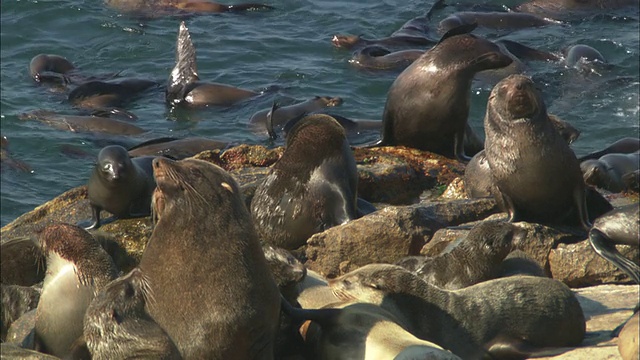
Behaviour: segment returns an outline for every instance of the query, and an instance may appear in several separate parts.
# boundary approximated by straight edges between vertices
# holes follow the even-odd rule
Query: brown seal
[[[87,346],[94,360],[124,359],[133,354],[139,357],[153,358],[170,360],[182,358],[175,345],[164,330],[149,316],[145,309],[145,304],[153,300],[153,296],[150,292],[148,282],[140,269],[134,268],[131,272],[109,283],[97,294],[86,311],[83,333]]]
[[[146,130],[127,122],[100,116],[88,116],[60,114],[51,111],[41,110],[37,110],[21,114],[18,119],[24,120],[28,120],[32,119],[37,120],[56,129],[79,133],[88,133],[114,135],[139,135],[146,132]]]
[[[585,186],[576,156],[549,121],[545,105],[541,95],[530,78],[520,75],[512,75],[499,82],[493,89],[489,98],[484,124],[486,136],[485,151],[494,181],[499,193],[494,195],[503,206],[508,213],[510,222],[522,220],[549,223],[574,223],[577,219],[586,230],[590,228],[586,205]]]
[[[126,105],[145,90],[146,90],[159,84],[155,81],[143,79],[129,78],[130,79],[114,80],[110,81],[94,80],[81,84],[68,94],[68,101],[75,106],[80,108],[101,110],[105,109],[120,108]]]
[[[387,70],[404,69],[411,64],[417,59],[424,54],[424,50],[413,49],[396,51],[393,52],[385,47],[378,45],[369,45],[355,52],[352,57],[348,62],[360,69],[373,70]]]
[[[524,12],[542,15],[558,15],[566,13],[611,9],[624,8],[622,7],[633,6],[638,7],[638,2],[635,0],[531,0],[517,6],[514,10],[520,12]]]
[[[82,335],[83,319],[87,308],[98,290],[117,277],[117,270],[110,257],[99,244],[88,232],[77,226],[66,224],[54,224],[46,227],[38,234],[38,239],[47,257],[47,272],[36,312],[35,331],[36,350],[61,357],[68,355],[74,342]]]
[[[607,154],[614,153],[623,153],[627,154],[636,152],[640,150],[640,138],[636,137],[626,137],[618,140],[613,143],[605,148],[601,150],[596,151],[580,157],[577,159],[582,162],[582,161],[592,159],[597,159]]]
[[[355,160],[346,137],[344,128],[332,117],[324,114],[315,114],[307,116],[296,123],[287,134],[285,151],[256,190],[251,203],[251,212],[257,229],[263,241],[286,249],[295,249],[305,244],[306,240],[314,234],[357,218],[357,182],[358,178]]]
[[[185,358],[218,358],[223,359],[272,358],[274,340],[278,324],[280,298],[277,287],[270,272],[239,188],[233,177],[221,168],[205,161],[193,159],[174,161],[159,156],[153,163],[157,187],[154,193],[154,212],[158,219],[141,259],[139,266],[147,278],[150,290],[155,300],[147,305],[149,314],[169,335]]]
[[[333,36],[331,42],[335,47],[356,50],[369,45],[377,45],[396,48],[407,47],[424,47],[433,45],[437,42],[430,38],[429,20],[428,16],[419,16],[410,20],[405,23],[397,30],[388,37],[373,39],[366,39],[359,35],[351,35],[339,34]]]
[[[580,163],[580,167],[586,184],[590,185],[616,193],[627,190],[627,186],[622,178],[627,174],[639,170],[640,166],[640,152],[628,154],[607,154],[598,159],[585,160]]]
[[[476,73],[483,70],[499,68],[509,65],[512,61],[510,57],[501,52],[499,47],[492,42],[470,34],[475,26],[463,26],[454,29],[443,36],[439,43],[428,51],[400,74],[390,87],[383,115],[382,145],[401,145],[429,151],[464,160],[468,160],[464,153],[464,137],[469,109],[471,81]]]
[[[268,115],[271,111],[271,125],[273,128],[278,127],[282,127],[290,120],[299,116],[315,112],[327,107],[335,107],[341,105],[343,101],[341,97],[316,96],[302,102],[287,106],[277,106],[275,111],[268,109],[264,109],[253,114],[249,121],[249,126],[253,133],[260,135],[268,135],[267,122]]]
[[[465,359],[479,359],[489,355],[498,358],[509,357],[525,357],[535,349],[546,347],[556,347],[575,346],[581,343],[585,334],[585,319],[579,302],[571,290],[559,281],[547,278],[526,276],[516,276],[486,281],[463,289],[452,291],[443,290],[427,283],[400,266],[384,264],[370,264],[335,279],[329,283],[338,296],[345,300],[355,300],[376,304],[396,315],[408,326],[408,330],[419,338],[435,343]]]
[[[32,78],[37,82],[55,82],[64,84],[68,81],[64,74],[70,73],[77,68],[68,60],[62,56],[50,54],[38,54],[30,60],[29,71]]]
[[[195,48],[191,40],[190,33],[183,20],[180,25],[176,43],[176,64],[171,73],[169,81],[166,89],[166,102],[172,106],[180,105],[197,106],[229,106],[246,99],[259,95],[259,93],[253,91],[238,88],[228,85],[213,83],[205,83],[199,82],[199,77],[197,71],[196,55]]]
[[[449,250],[437,256],[432,257],[416,256],[406,257],[396,262],[396,265],[402,266],[427,282],[440,288],[451,290],[462,288],[498,277],[502,262],[515,246],[520,242],[524,235],[522,230],[514,225],[506,222],[484,221],[474,226],[466,237]]]
[[[510,29],[518,29],[540,27],[560,23],[560,22],[532,14],[512,12],[457,12],[440,21],[438,27],[438,31],[444,33],[456,27],[463,25],[469,25],[475,23],[482,27],[499,30]]]
[[[97,163],[93,170],[87,185],[89,202],[92,210],[92,223],[86,229],[95,229],[101,226],[100,214],[101,210],[106,210],[118,218],[127,218],[147,216],[150,214],[151,198],[155,185],[151,163],[154,158],[153,156],[130,158],[126,149],[118,145],[111,145],[104,148],[99,152]]]
[[[202,151],[219,149],[222,150],[230,146],[230,143],[226,141],[210,139],[202,137],[189,137],[180,139],[171,137],[152,139],[129,148],[128,152],[131,157],[152,156],[164,156],[175,160],[179,160],[196,155]]]

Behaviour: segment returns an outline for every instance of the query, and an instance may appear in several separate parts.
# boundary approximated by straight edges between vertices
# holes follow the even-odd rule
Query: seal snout
[[[528,77],[522,76],[511,76],[504,80],[504,84],[500,87],[501,91],[504,95],[508,109],[514,118],[525,118],[533,116],[537,112],[539,107],[537,97],[536,90],[532,81]]]

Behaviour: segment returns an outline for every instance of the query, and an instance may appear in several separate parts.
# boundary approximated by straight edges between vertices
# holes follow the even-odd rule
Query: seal
[[[460,358],[431,342],[419,339],[407,331],[399,323],[399,319],[388,311],[376,305],[351,301],[331,304],[331,308],[326,308],[318,310],[307,310],[294,308],[283,300],[283,312],[300,322],[307,320],[299,329],[310,352],[318,359],[334,359],[339,360],[362,359],[366,360],[385,359],[423,359],[446,360],[460,360]]]
[[[120,218],[127,218],[147,216],[150,214],[151,196],[155,187],[152,166],[153,156],[131,158],[124,147],[117,145],[111,145],[102,149],[98,155],[97,163],[92,172],[87,185],[89,202],[92,210],[92,223],[86,229],[95,229],[101,226],[100,211],[105,210]]]
[[[484,124],[486,137],[485,150],[492,176],[499,193],[494,195],[509,216],[509,221],[528,221],[548,223],[571,223],[578,219],[585,229],[590,229],[586,203],[585,187],[579,165],[575,155],[566,142],[557,132],[549,120],[543,99],[532,80],[523,75],[511,75],[498,83],[492,90],[489,98]]]
[[[265,257],[275,281],[282,295],[289,301],[295,301],[297,294],[297,284],[301,282],[306,276],[307,270],[305,266],[287,250],[267,245],[262,246]]]
[[[259,95],[259,93],[253,91],[238,88],[228,85],[213,83],[201,83],[197,72],[196,53],[188,29],[183,20],[180,24],[176,45],[176,63],[171,73],[165,93],[166,102],[172,106],[180,105],[193,106],[229,106],[246,99]]]
[[[30,74],[33,80],[37,82],[51,82],[65,84],[69,82],[67,74],[75,70],[77,68],[71,62],[62,56],[50,54],[39,54],[32,58],[30,62],[29,69]]]
[[[499,221],[484,221],[474,226],[463,240],[455,245],[451,250],[434,257],[414,256],[406,257],[396,262],[396,265],[402,266],[430,284],[443,289],[452,290],[464,288],[499,276],[503,260],[525,236],[524,231],[513,224]]]
[[[105,3],[118,11],[151,17],[157,17],[161,15],[168,15],[182,12],[197,13],[214,13],[235,12],[274,9],[273,7],[265,4],[253,3],[244,3],[229,5],[211,1],[195,0],[181,0],[177,1],[163,0],[147,1],[149,0],[106,0]]]
[[[28,237],[17,237],[19,238],[10,239],[3,241],[0,245],[0,283],[7,284],[25,286],[32,286],[44,280],[45,274],[45,258],[39,245],[34,242],[32,238]]]
[[[457,12],[440,21],[438,28],[439,33],[444,33],[456,27],[463,25],[470,25],[475,23],[479,26],[486,28],[499,30],[531,28],[547,26],[553,24],[559,24],[561,22],[538,16],[533,14],[513,12]]]
[[[577,69],[583,72],[596,72],[595,66],[599,64],[606,64],[606,61],[603,55],[596,49],[590,46],[582,44],[576,44],[563,50],[564,59],[566,66]]]
[[[451,30],[442,37],[439,43],[425,53],[399,75],[390,87],[383,113],[383,125],[381,145],[402,145],[468,161],[464,153],[464,137],[469,109],[471,81],[476,73],[483,70],[505,67],[511,63],[512,59],[500,51],[499,47],[492,42],[470,34],[475,26],[463,26]]]
[[[125,136],[132,135],[140,135],[147,131],[130,123],[100,116],[88,116],[76,115],[58,114],[54,112],[45,110],[36,110],[31,112],[20,114],[18,119],[25,120],[37,120],[58,130],[63,130],[78,133],[87,133],[113,135],[121,135]]]
[[[135,268],[126,275],[114,280],[104,287],[96,296],[88,308],[85,315],[83,332],[87,347],[93,359],[123,359],[133,354],[139,357],[166,359],[182,359],[178,350],[167,334],[149,315],[145,310],[145,306],[152,297],[147,280],[140,269]]]
[[[169,335],[184,358],[194,359],[201,358],[236,359],[259,358],[273,358],[273,345],[278,325],[280,297],[237,183],[231,175],[216,165],[197,159],[172,160],[159,157],[152,162],[157,185],[154,195],[154,212],[158,218],[138,266],[146,276],[155,301],[147,305],[147,310],[152,317]]]
[[[437,42],[430,38],[429,22],[430,22],[428,13],[426,16],[419,16],[410,20],[405,23],[397,30],[388,37],[373,39],[366,39],[359,35],[351,35],[339,34],[333,36],[331,42],[335,47],[356,50],[366,46],[373,45],[387,46],[395,48],[410,47],[424,47],[433,45]]]
[[[581,343],[585,334],[585,318],[578,300],[570,289],[560,281],[543,277],[517,276],[489,280],[463,289],[452,291],[443,290],[429,284],[400,266],[385,264],[369,264],[329,282],[335,293],[343,300],[355,300],[378,305],[400,318],[407,325],[407,329],[418,338],[433,342],[465,359],[478,359],[488,356],[496,358],[511,357],[526,357],[535,349],[546,347],[556,347],[575,346]]]
[[[130,157],[154,156],[161,156],[168,157],[175,160],[179,160],[193,156],[203,151],[217,149],[222,150],[230,147],[230,142],[221,140],[217,140],[200,137],[189,137],[181,139],[170,137],[165,137],[151,140],[144,142],[129,148],[128,151]]]
[[[0,172],[1,172],[8,168],[13,170],[17,170],[25,172],[31,172],[31,167],[27,164],[19,160],[13,159],[8,148],[9,142],[6,136],[0,135],[1,146],[0,149]]]
[[[379,45],[369,45],[355,52],[352,57],[348,62],[360,69],[373,70],[387,70],[404,69],[425,53],[424,50],[413,49],[407,50],[403,50],[392,52],[388,49]]]
[[[577,159],[581,162],[591,159],[598,159],[605,155],[613,153],[622,153],[627,154],[636,152],[640,150],[640,138],[634,137],[627,137],[618,140],[613,143],[602,150],[596,151],[580,157]]]
[[[623,175],[622,179],[626,189],[629,191],[639,192],[640,190],[640,170],[637,170]]]
[[[297,284],[296,288],[297,292],[296,301],[302,308],[309,309],[318,309],[334,303],[340,302],[340,299],[335,296],[329,286],[326,278],[313,270],[307,269],[306,275],[302,281]],[[292,300],[291,303],[295,303]]]
[[[271,117],[272,127],[282,127],[290,120],[302,115],[315,112],[327,107],[335,107],[341,105],[343,101],[341,97],[316,96],[302,102],[287,106],[277,106],[275,111],[271,111]],[[264,109],[253,114],[249,121],[249,126],[252,132],[258,135],[268,135],[267,124],[267,119],[270,109]]]
[[[640,152],[628,154],[616,154],[614,153],[605,155],[598,159],[586,160],[580,163],[580,167],[582,172],[585,183],[599,188],[608,190],[615,193],[627,190],[627,186],[623,178],[626,174],[631,173],[640,169]]]
[[[69,354],[72,345],[82,335],[83,319],[88,306],[98,290],[117,277],[117,270],[110,257],[93,237],[88,232],[77,226],[62,223],[47,226],[38,235],[38,239],[47,258],[47,272],[38,305],[36,310],[35,333],[36,350],[60,357],[64,357]]]
[[[41,290],[35,287],[22,286],[18,285],[8,285],[3,282],[0,286],[1,300],[2,307],[0,313],[0,340],[4,343],[7,339],[7,334],[11,324],[28,311],[34,310],[36,308],[40,298]]]
[[[358,178],[355,160],[346,137],[345,130],[333,117],[322,114],[313,114],[305,117],[296,123],[287,134],[285,150],[282,156],[272,167],[269,173],[258,186],[251,203],[251,212],[258,232],[262,240],[273,245],[290,250],[295,249],[305,244],[306,240],[314,234],[357,218],[357,184]]]
[[[497,277],[505,277],[519,275],[528,275],[533,276],[546,277],[547,275],[541,265],[534,259],[524,251],[517,249],[509,254],[502,262],[500,266],[500,271]]]
[[[637,9],[637,2],[633,0],[609,0],[605,1],[601,0],[552,0],[530,0],[519,5],[513,10],[520,12],[532,13],[547,16],[560,15],[568,13],[610,9],[616,9],[635,5]]]
[[[107,110],[114,108],[120,108],[126,105],[137,96],[144,91],[150,88],[159,85],[154,81],[143,79],[130,78],[116,81],[109,81],[95,80],[84,83],[80,85],[70,92],[68,96],[68,101],[76,107],[88,109]]]

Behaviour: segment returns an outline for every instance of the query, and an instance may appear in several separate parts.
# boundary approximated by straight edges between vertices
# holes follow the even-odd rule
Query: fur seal
[[[68,97],[68,101],[72,104],[77,107],[89,109],[105,109],[120,108],[126,105],[137,95],[150,88],[159,85],[154,81],[143,79],[130,78],[126,79],[108,82],[99,80],[90,81],[82,84],[69,93]]]
[[[92,224],[86,229],[95,229],[101,226],[100,211],[105,210],[120,218],[125,218],[146,216],[150,215],[151,196],[155,187],[155,182],[153,176],[152,164],[153,156],[131,158],[124,147],[117,145],[111,145],[102,149],[98,155],[97,163],[92,172],[87,185],[89,202],[92,210]]]
[[[500,51],[499,47],[492,42],[469,33],[475,26],[463,26],[451,30],[443,36],[439,43],[425,53],[399,75],[390,87],[383,114],[382,145],[401,145],[434,152],[443,155],[469,161],[464,152],[464,137],[469,109],[471,83],[474,75],[479,71],[504,67],[511,63],[512,59]]]
[[[434,257],[414,256],[404,258],[396,262],[396,265],[402,266],[430,284],[443,289],[452,290],[464,288],[499,276],[502,262],[524,236],[524,231],[510,223],[493,221],[484,221],[474,226],[463,240],[449,251]]]
[[[147,305],[148,314],[167,332],[178,348],[184,359],[215,358],[223,359],[272,358],[274,341],[278,325],[280,295],[269,269],[239,188],[232,176],[218,166],[201,160],[187,159],[175,161],[159,157],[152,162],[157,185],[154,195],[154,212],[158,218],[139,265],[148,280],[149,288],[155,300]]]
[[[442,290],[425,282],[400,266],[384,264],[369,264],[329,282],[335,293],[344,300],[355,300],[376,304],[396,315],[408,326],[408,330],[419,338],[435,343],[465,359],[479,359],[489,355],[498,358],[525,357],[536,348],[575,346],[581,343],[585,335],[585,319],[580,304],[571,290],[560,281],[542,277],[516,276],[491,280],[462,289],[453,291]]]
[[[145,310],[145,306],[152,298],[147,280],[140,269],[135,268],[126,275],[114,280],[100,290],[87,309],[84,319],[83,333],[88,348],[94,360],[107,359],[126,359],[133,355],[140,357],[162,359],[182,359],[178,350],[167,334],[149,315]]]
[[[500,265],[500,271],[497,277],[505,277],[519,275],[526,275],[543,277],[547,276],[544,270],[539,263],[524,251],[517,249],[509,254],[502,262]]]
[[[101,116],[89,116],[58,114],[52,111],[40,110],[30,112],[19,115],[19,119],[24,120],[28,120],[32,119],[37,120],[54,128],[59,130],[63,130],[78,133],[95,133],[111,135],[139,135],[146,132],[144,129],[129,123]]]
[[[492,90],[489,98],[484,124],[486,136],[485,150],[492,176],[499,193],[493,195],[508,213],[510,222],[522,220],[551,223],[565,223],[577,218],[585,229],[590,228],[586,205],[585,186],[576,156],[554,128],[549,120],[543,99],[532,80],[522,75],[511,75],[498,83]]]
[[[61,357],[68,355],[71,347],[78,338],[82,336],[83,319],[86,310],[98,290],[117,277],[117,270],[111,258],[91,235],[80,227],[68,224],[54,224],[46,227],[39,233],[38,238],[47,258],[47,272],[36,312],[35,331],[36,350]]]
[[[332,307],[316,310],[295,309],[283,301],[283,311],[299,322],[307,320],[300,328],[300,332],[314,359],[350,360],[355,359],[372,360],[385,359],[406,360],[411,359],[460,360],[459,357],[431,342],[419,339],[404,328],[396,316],[379,306],[373,304],[350,301],[329,305]]]
[[[0,172],[7,168],[20,171],[27,172],[31,172],[31,167],[27,164],[19,160],[13,159],[8,148],[9,142],[6,136],[2,135],[0,138],[1,143],[0,152]]]
[[[195,48],[191,40],[190,33],[183,20],[180,25],[176,43],[176,63],[171,73],[165,94],[166,102],[172,106],[180,105],[197,106],[206,106],[210,105],[221,106],[230,106],[240,101],[259,95],[259,93],[253,91],[238,88],[228,85],[213,83],[205,83],[199,82],[199,77],[197,71],[196,55]]]
[[[289,301],[295,300],[297,293],[297,284],[303,280],[306,276],[307,270],[305,266],[287,250],[281,248],[277,248],[269,245],[263,245],[262,249],[269,267],[281,294]]]
[[[15,285],[9,285],[2,283],[0,286],[1,299],[0,320],[0,340],[4,343],[7,339],[7,333],[12,323],[25,313],[36,308],[41,294],[41,289],[34,287]]]
[[[306,240],[315,233],[347,222],[357,217],[357,184],[358,178],[355,160],[346,137],[345,130],[333,117],[322,114],[313,114],[305,117],[296,123],[287,134],[285,150],[283,154],[257,188],[251,203],[251,212],[258,232],[262,240],[273,245],[287,249],[295,249],[305,244]]]
[[[222,150],[230,146],[230,143],[226,141],[210,139],[202,137],[189,137],[181,139],[169,137],[150,140],[139,144],[129,148],[128,151],[130,157],[152,156],[164,156],[175,160],[179,160],[193,156],[205,150]]]
[[[271,111],[271,123],[273,128],[278,127],[282,127],[290,120],[299,116],[321,110],[326,107],[335,107],[341,105],[343,101],[341,97],[316,96],[302,102],[287,106],[277,106],[275,111],[268,109],[264,109],[253,114],[249,121],[249,126],[253,133],[260,135],[267,135],[268,131],[267,126],[267,121],[268,115]]]
[[[518,12],[524,12],[542,15],[559,15],[564,13],[579,12],[608,9],[615,9],[635,5],[637,9],[638,3],[634,0],[531,0],[517,6],[514,10]]]
[[[518,29],[540,27],[546,26],[552,24],[559,24],[560,22],[538,16],[533,14],[512,12],[457,12],[440,21],[438,28],[438,32],[444,33],[456,27],[463,25],[470,25],[474,23],[481,27],[499,30],[510,29]]]
[[[591,159],[597,159],[605,155],[613,153],[623,153],[627,154],[636,152],[640,150],[640,138],[634,137],[627,137],[618,140],[608,146],[604,149],[587,154],[578,158],[580,162]]]
[[[580,167],[582,172],[585,183],[599,188],[608,190],[615,193],[627,190],[625,182],[623,180],[624,175],[639,170],[640,166],[640,152],[628,154],[607,154],[598,159],[586,160],[580,163]]]
[[[388,37],[373,39],[366,39],[359,35],[349,35],[339,34],[333,36],[331,42],[335,47],[356,50],[362,47],[372,45],[379,45],[397,48],[406,47],[424,47],[433,45],[437,42],[430,38],[430,34],[429,25],[430,21],[427,16],[419,16],[409,20],[405,23],[397,30]]]
[[[360,69],[375,70],[385,70],[404,69],[411,64],[417,59],[424,54],[424,50],[411,49],[392,52],[388,49],[379,45],[369,45],[355,52],[352,57],[348,62]]]
[[[306,275],[302,281],[297,284],[296,288],[297,292],[296,301],[302,308],[309,309],[317,309],[322,308],[330,304],[340,302],[340,299],[335,296],[329,286],[326,278],[313,270],[307,269]]]
[[[30,74],[33,80],[37,82],[54,82],[64,84],[68,83],[69,81],[66,75],[76,69],[74,65],[68,60],[62,56],[50,54],[39,54],[32,58],[30,62],[29,69]]]

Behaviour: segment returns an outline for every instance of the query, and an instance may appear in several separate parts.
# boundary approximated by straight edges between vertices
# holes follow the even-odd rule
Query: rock
[[[495,211],[495,203],[484,199],[478,200],[463,200],[406,206],[388,207],[348,223],[314,235],[307,241],[306,255],[308,267],[330,278],[346,273],[366,264],[378,262],[392,263],[405,256],[416,255],[423,246],[431,237],[435,231],[445,226],[458,224],[482,218]]]
[[[2,303],[1,301],[2,307],[0,314],[0,341],[6,341],[7,334],[11,324],[27,312],[36,308],[39,301],[41,290],[39,288],[15,285],[0,284]]]
[[[0,346],[0,350],[3,359],[11,359],[34,360],[54,360],[59,359],[58,357],[42,353],[32,350],[21,348],[18,344],[14,343],[2,343]]]
[[[7,333],[6,342],[16,343],[25,348],[33,349],[35,345],[34,341],[35,331],[35,324],[36,308],[25,313],[12,323]]]
[[[550,270],[554,278],[562,281],[570,287],[581,287],[606,283],[622,283],[630,281],[629,277],[610,263],[596,254],[587,241],[574,244],[561,244],[549,254],[549,258]],[[634,248],[626,245],[618,245],[617,248],[623,256],[629,258],[637,264],[639,261],[639,253],[638,248]]]
[[[439,199],[442,200],[450,200],[469,199],[465,191],[464,182],[462,177],[457,177],[447,186],[445,190],[442,194]]]
[[[618,349],[623,360],[634,360],[639,358],[639,350],[640,344],[639,340],[640,326],[640,313],[636,312],[627,322],[622,329],[618,338]]]

